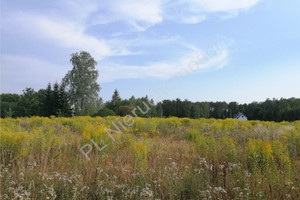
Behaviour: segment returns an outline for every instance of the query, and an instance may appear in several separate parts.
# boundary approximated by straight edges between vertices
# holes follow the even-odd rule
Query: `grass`
[[[1,193],[0,199],[300,199],[300,121],[276,123],[272,122],[249,121],[245,122],[231,119],[223,120],[205,119],[153,118],[149,119],[135,118],[132,126],[128,127],[124,125],[123,118],[119,117],[95,118],[85,117],[63,118],[52,118],[31,117],[33,118],[1,119],[1,159],[0,163]],[[88,153],[89,161],[80,150],[86,144],[93,149]],[[106,133],[107,129],[116,130],[115,124],[119,127],[121,134],[110,131],[116,142]],[[100,153],[95,144],[100,148],[107,146]]]

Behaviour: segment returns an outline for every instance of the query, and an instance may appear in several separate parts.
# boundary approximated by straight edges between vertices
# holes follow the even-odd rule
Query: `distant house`
[[[240,113],[235,114],[233,118],[239,120],[247,121],[248,119],[247,118],[243,113],[239,112]]]

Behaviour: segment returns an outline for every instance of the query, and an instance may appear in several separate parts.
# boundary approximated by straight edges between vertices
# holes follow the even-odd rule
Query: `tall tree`
[[[68,117],[72,115],[72,111],[69,101],[69,97],[65,90],[64,86],[61,84],[59,87],[59,102],[60,108],[57,114],[59,116],[64,116]]]
[[[71,61],[73,68],[66,75],[63,79],[62,84],[66,89],[68,93],[70,98],[70,102],[74,111],[76,115],[88,115],[93,114],[95,106],[95,105],[99,99],[98,94],[100,90],[100,86],[97,82],[98,75],[98,71],[96,69],[97,62],[94,59],[88,52],[82,51],[79,53],[75,53],[71,55],[70,63]]]
[[[59,93],[60,93],[59,89],[59,85],[56,81],[53,86],[52,99],[53,97],[53,110],[56,116],[57,116],[60,111],[61,106],[60,105],[60,97]]]
[[[121,104],[122,99],[121,98],[119,93],[117,89],[115,89],[114,93],[113,93],[111,101],[108,104],[108,108],[114,111],[114,112],[118,112],[118,108]]]
[[[51,115],[54,115],[53,111],[52,113],[53,107],[53,97],[52,93],[53,93],[51,84],[49,82],[45,91],[45,95],[44,100],[43,98],[41,105],[42,103],[43,116],[47,116],[47,117]]]
[[[115,107],[116,106],[120,103],[121,99],[121,98],[117,89],[116,88],[112,97],[112,103]]]

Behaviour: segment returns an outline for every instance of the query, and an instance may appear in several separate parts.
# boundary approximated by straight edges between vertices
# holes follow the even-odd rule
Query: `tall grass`
[[[113,123],[118,124],[124,120],[120,117],[95,118],[85,117],[63,118],[51,118],[31,117],[33,118],[1,119],[1,130],[0,143],[1,159],[0,163],[1,193],[0,199],[300,199],[300,121],[291,123],[285,122],[280,123],[253,121],[244,122],[231,119],[224,120],[204,119],[188,119],[170,118],[166,119],[154,118],[149,119],[135,118],[135,123],[130,127],[120,128],[122,134],[112,133],[115,143],[106,132],[106,128],[115,129]],[[89,161],[80,150],[85,144],[89,144],[94,148],[88,155]],[[99,148],[108,145],[101,152],[96,148],[95,143]]]

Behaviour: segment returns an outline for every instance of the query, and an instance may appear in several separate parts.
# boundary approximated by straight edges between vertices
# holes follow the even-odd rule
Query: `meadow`
[[[128,127],[121,126],[123,117],[89,117],[55,118],[33,117],[29,118],[12,118],[0,119],[1,125],[0,147],[1,155],[0,167],[1,189],[0,199],[151,199],[300,199],[300,121],[277,123],[273,122],[225,120],[176,118],[134,118],[134,123]],[[116,130],[115,124],[119,126],[122,134],[111,131],[111,137],[106,130]],[[86,152],[87,158],[82,151]]]

